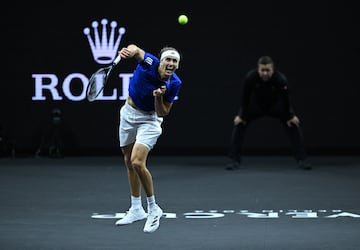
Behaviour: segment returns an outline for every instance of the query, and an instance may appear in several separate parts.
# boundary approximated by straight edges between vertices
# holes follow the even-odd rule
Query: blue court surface
[[[149,156],[148,166],[153,176],[156,199],[165,212],[161,220],[159,229],[150,235],[143,232],[144,220],[125,226],[115,226],[115,221],[123,216],[130,204],[129,190],[125,167],[121,154],[117,157],[67,157],[59,159],[25,157],[21,158],[0,158],[0,250],[87,250],[143,250],[161,249],[172,250],[283,250],[360,250],[360,158],[348,156],[314,156],[310,158],[314,169],[309,171],[297,169],[292,158],[285,156],[252,156],[244,157],[243,168],[235,171],[224,170],[228,159],[221,156]],[[146,209],[145,194],[142,201]]]

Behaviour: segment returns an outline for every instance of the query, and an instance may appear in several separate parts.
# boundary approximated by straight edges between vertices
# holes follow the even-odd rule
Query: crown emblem
[[[84,28],[83,32],[87,37],[94,59],[94,60],[100,64],[108,64],[112,62],[117,55],[118,48],[123,34],[125,33],[125,28],[121,26],[118,30],[118,34],[116,38],[115,37],[117,22],[113,20],[110,24],[110,32],[109,36],[107,28],[108,24],[108,19],[102,19],[101,22],[102,29],[100,35],[99,28],[99,22],[95,21],[92,22],[93,33],[94,39],[92,39],[91,35],[91,31],[89,27]]]

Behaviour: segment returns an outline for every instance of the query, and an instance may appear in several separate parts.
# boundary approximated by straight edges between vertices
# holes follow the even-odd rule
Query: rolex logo
[[[121,27],[116,31],[117,23],[115,20],[110,23],[110,27],[108,27],[108,19],[101,19],[101,28],[98,21],[92,21],[93,34],[91,36],[91,29],[87,27],[83,30],[84,34],[86,35],[95,61],[100,64],[108,64],[112,62],[117,55],[117,53],[122,36],[125,32],[125,28]]]

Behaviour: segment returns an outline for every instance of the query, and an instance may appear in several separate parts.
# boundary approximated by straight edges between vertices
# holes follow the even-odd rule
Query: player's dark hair
[[[274,63],[271,57],[269,56],[263,56],[259,58],[258,61],[258,65],[262,64],[261,65],[271,64],[273,65]]]

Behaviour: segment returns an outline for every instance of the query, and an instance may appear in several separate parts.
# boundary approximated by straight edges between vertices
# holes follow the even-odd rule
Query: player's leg
[[[129,209],[124,217],[115,222],[116,225],[126,225],[147,218],[147,214],[143,208],[142,204],[141,193],[141,182],[139,177],[131,162],[131,157],[132,151],[136,137],[136,126],[129,118],[134,116],[134,111],[129,105],[125,104],[120,111],[120,118],[119,135],[120,145],[124,159],[124,162],[127,169],[127,173],[131,196],[131,204]]]
[[[129,209],[124,217],[116,222],[116,225],[126,225],[147,218],[147,214],[144,209],[142,205],[141,194],[141,182],[135,168],[133,167],[130,159],[133,146],[133,144],[131,144],[121,148],[124,156],[124,161],[127,168],[127,172],[129,185],[131,194],[131,204]]]
[[[149,148],[143,144],[139,143],[135,143],[131,153],[130,165],[131,163],[132,168],[135,172],[137,177],[132,180],[137,182],[133,184],[134,184],[134,188],[137,188],[137,184],[140,184],[142,185],[147,196],[148,197],[154,195],[152,176],[146,165],[146,163],[149,151]],[[138,182],[139,180],[141,182],[139,183]],[[138,190],[133,190],[136,191]]]
[[[155,231],[159,226],[160,219],[163,213],[162,209],[158,206],[155,199],[153,183],[152,175],[146,165],[148,155],[149,151],[149,148],[143,144],[139,143],[135,143],[135,144],[132,150],[131,159],[131,165],[135,171],[145,191],[147,197],[148,213],[147,220],[144,227],[144,232],[151,233]]]
[[[140,179],[143,188],[146,194],[148,212],[148,216],[143,230],[147,233],[151,233],[158,229],[163,212],[159,205],[156,203],[155,196],[153,181],[152,176],[149,170],[146,165],[149,152],[155,145],[158,139],[162,133],[162,129],[161,124],[164,118],[157,117],[156,112],[151,114],[146,114],[142,119],[139,113],[139,124],[136,142],[132,151],[131,159],[131,163],[138,175]]]

